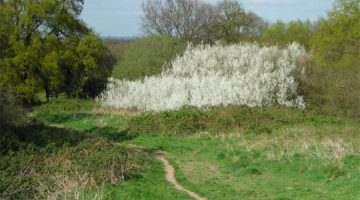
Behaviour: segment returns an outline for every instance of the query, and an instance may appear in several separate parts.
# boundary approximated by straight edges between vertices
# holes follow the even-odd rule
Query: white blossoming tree
[[[184,105],[203,106],[214,106],[222,104],[245,105],[252,107],[257,106],[261,107],[276,104],[304,109],[305,105],[303,98],[297,94],[298,84],[295,79],[304,75],[304,65],[309,59],[309,54],[297,43],[292,43],[286,48],[280,50],[277,46],[261,47],[257,44],[243,43],[224,47],[218,44],[214,46],[206,45],[193,46],[189,43],[183,55],[176,58],[173,62],[164,64],[162,74],[158,76],[147,77],[143,80],[133,81],[122,81],[111,78],[106,90],[96,100],[104,107],[111,107],[117,109],[135,109],[145,111],[154,111],[175,110],[180,108]]]

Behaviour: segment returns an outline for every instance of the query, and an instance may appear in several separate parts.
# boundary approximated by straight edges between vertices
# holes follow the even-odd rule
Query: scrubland
[[[189,199],[188,195],[175,189],[165,178],[162,164],[148,154],[156,149],[168,152],[166,158],[175,169],[175,179],[184,187],[207,199],[356,199],[360,196],[359,174],[360,154],[360,119],[358,110],[343,106],[327,104],[316,106],[306,99],[306,87],[313,82],[307,77],[312,76],[310,54],[295,42],[287,47],[267,46],[262,47],[258,44],[242,43],[228,46],[193,46],[189,44],[186,51],[169,63],[164,63],[161,74],[137,80],[121,80],[111,79],[106,89],[96,100],[68,99],[62,95],[46,104],[44,94],[38,95],[40,102],[29,111],[9,106],[1,106],[3,122],[1,127],[4,132],[1,143],[9,145],[1,149],[1,199],[24,198],[53,199]],[[144,146],[144,149],[128,148],[128,144]],[[32,112],[35,117],[25,117],[26,112]]]

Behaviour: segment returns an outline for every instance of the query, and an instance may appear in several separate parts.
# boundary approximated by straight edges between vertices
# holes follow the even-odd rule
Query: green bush
[[[122,80],[123,79],[131,80],[142,79],[146,76],[159,75],[162,71],[162,66],[164,62],[170,62],[178,54],[182,54],[186,48],[186,44],[178,41],[170,35],[152,35],[145,38],[134,40],[132,40],[126,49],[121,61],[115,66],[112,75],[112,77]]]

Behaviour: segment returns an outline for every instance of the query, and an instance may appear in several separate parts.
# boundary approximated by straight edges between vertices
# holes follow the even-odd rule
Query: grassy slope
[[[305,114],[301,120],[290,120],[290,123],[266,123],[271,130],[271,134],[246,131],[234,128],[225,133],[204,130],[189,134],[175,135],[171,132],[138,135],[130,131],[129,125],[137,118],[143,119],[144,115],[139,117],[126,115],[104,114],[87,111],[69,111],[45,112],[47,109],[38,109],[35,115],[52,122],[59,123],[75,128],[93,130],[118,141],[140,145],[150,148],[162,149],[172,154],[167,157],[175,167],[178,182],[186,187],[209,199],[351,199],[357,199],[360,195],[359,170],[360,158],[359,119],[354,119],[322,116],[313,113]],[[145,175],[150,179],[133,180],[120,190],[115,187],[110,190],[121,195],[132,194],[144,194],[143,198],[150,199],[162,193],[161,187],[153,186],[161,183],[166,186],[166,181],[160,169],[157,173]],[[295,116],[291,111],[278,111],[287,119],[286,115]],[[158,180],[157,184],[152,184],[150,180]],[[151,132],[151,128],[158,129],[148,125]],[[128,188],[131,192],[126,192]]]

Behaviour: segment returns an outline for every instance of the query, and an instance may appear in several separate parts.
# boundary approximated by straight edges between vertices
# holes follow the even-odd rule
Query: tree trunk
[[[46,93],[46,103],[50,102],[49,101],[50,92],[48,87],[47,84],[44,88]]]

